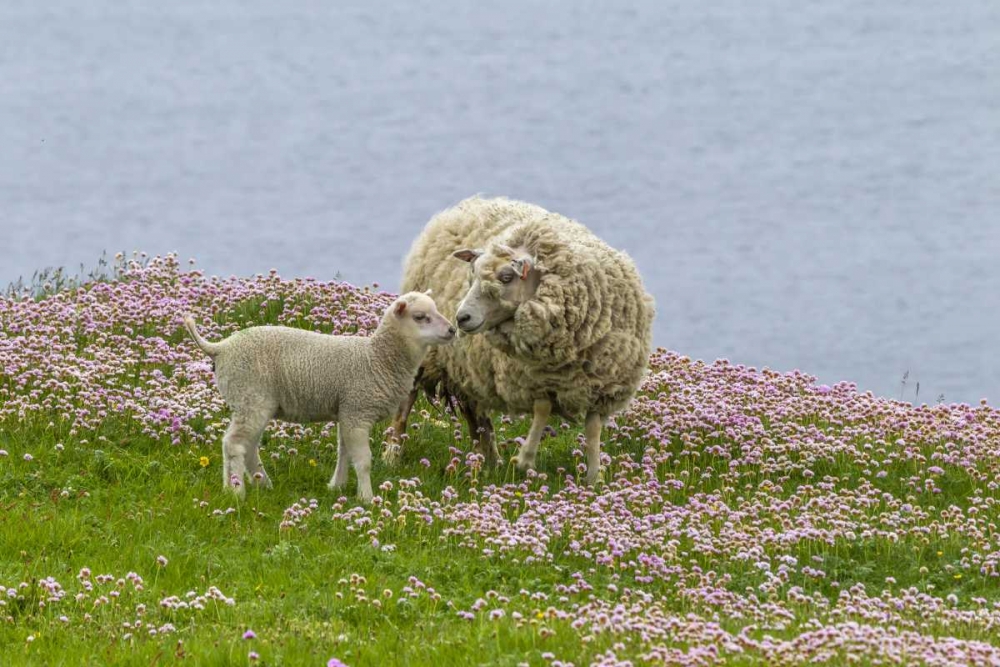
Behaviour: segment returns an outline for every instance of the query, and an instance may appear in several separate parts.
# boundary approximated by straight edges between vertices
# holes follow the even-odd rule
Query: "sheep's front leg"
[[[601,417],[598,413],[592,412],[587,414],[585,424],[585,433],[587,468],[586,484],[591,486],[595,485],[600,478],[600,463],[601,441],[600,439],[603,421]]]
[[[347,453],[354,468],[358,479],[358,498],[365,503],[371,502],[373,495],[370,476],[371,464],[371,453],[369,443],[371,424],[364,424],[347,428],[344,435],[344,442]]]
[[[382,453],[382,460],[391,467],[397,464],[401,455],[404,440],[402,436],[406,433],[408,417],[418,397],[418,387],[415,385],[401,405],[392,423],[392,434],[388,439]]]
[[[338,424],[337,433],[338,452],[335,472],[328,485],[329,489],[334,490],[347,483],[350,458],[344,443],[344,430],[342,426]]]
[[[533,418],[526,442],[520,449],[515,460],[518,469],[523,471],[535,467],[537,450],[552,409],[551,402],[547,399],[539,399],[534,402]]]

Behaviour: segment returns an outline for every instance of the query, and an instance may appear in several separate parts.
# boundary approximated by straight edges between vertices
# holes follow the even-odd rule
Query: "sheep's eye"
[[[505,270],[498,273],[498,279],[501,283],[506,284],[510,283],[513,279],[514,275],[513,271]]]
[[[418,322],[423,322],[427,320],[428,319],[426,315],[422,314],[417,314],[415,315],[414,315],[413,319]]]

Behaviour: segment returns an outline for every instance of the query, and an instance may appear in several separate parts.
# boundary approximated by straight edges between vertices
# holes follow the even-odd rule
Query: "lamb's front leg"
[[[344,441],[347,452],[356,473],[358,481],[358,498],[365,503],[370,502],[373,496],[370,476],[371,464],[371,453],[369,443],[371,424],[353,425],[345,431]]]
[[[328,485],[329,489],[334,490],[344,485],[348,479],[349,462],[350,457],[345,446],[343,434],[344,430],[342,426],[338,424],[337,431],[338,451],[335,472]]]
[[[539,399],[534,402],[533,418],[525,444],[520,449],[515,460],[517,467],[522,471],[535,467],[538,448],[552,409],[551,402],[547,399]]]
[[[586,483],[591,486],[595,485],[600,478],[600,471],[601,433],[603,422],[601,415],[595,412],[587,413],[585,424],[585,432],[587,467],[587,472]]]

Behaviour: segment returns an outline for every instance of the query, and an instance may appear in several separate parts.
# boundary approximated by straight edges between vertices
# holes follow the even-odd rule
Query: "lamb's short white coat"
[[[338,421],[338,460],[329,488],[338,488],[347,481],[349,462],[358,476],[358,495],[366,503],[371,497],[369,433],[374,423],[395,413],[410,393],[416,373],[430,347],[452,340],[455,330],[438,312],[431,297],[423,293],[411,292],[398,298],[386,311],[375,333],[371,337],[331,335],[279,326],[259,326],[242,330],[214,344],[201,337],[191,316],[184,317],[184,326],[199,347],[213,359],[218,389],[231,410],[231,420],[222,440],[223,483],[243,496],[245,476],[249,475],[253,483],[271,485],[259,455],[259,440],[272,417],[295,422]]]

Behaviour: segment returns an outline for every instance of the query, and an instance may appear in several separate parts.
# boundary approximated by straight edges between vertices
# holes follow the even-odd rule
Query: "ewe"
[[[472,197],[433,217],[414,243],[405,264],[402,289],[429,286],[443,315],[455,321],[464,333],[454,345],[429,351],[416,382],[428,392],[457,397],[480,452],[493,461],[498,457],[490,411],[534,414],[528,437],[516,460],[521,469],[532,467],[546,422],[552,412],[569,417],[585,416],[587,482],[592,485],[599,476],[601,428],[608,417],[628,405],[645,374],[651,347],[654,306],[630,257],[610,247],[582,225],[534,205],[510,200]],[[405,432],[407,416],[417,393],[416,385],[394,421],[396,436]],[[389,461],[398,455],[397,448],[387,448],[384,454]]]

